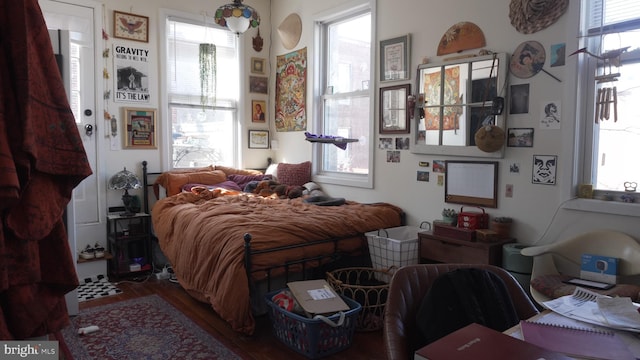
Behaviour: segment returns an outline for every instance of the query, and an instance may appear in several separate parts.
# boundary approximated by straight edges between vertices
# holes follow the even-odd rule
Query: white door
[[[62,73],[69,100],[93,173],[74,189],[72,200],[67,209],[67,227],[71,252],[75,255],[81,249],[96,242],[106,245],[105,215],[101,205],[105,203],[105,193],[99,181],[102,168],[98,166],[104,135],[104,129],[99,128],[97,119],[102,117],[102,108],[96,97],[96,84],[101,77],[96,76],[97,43],[99,44],[101,34],[97,34],[95,24],[99,23],[101,8],[99,4],[89,0],[70,0],[74,3],[51,0],[39,0],[47,24],[55,53],[62,56]],[[75,291],[67,295],[67,302],[70,314],[77,314],[78,308],[77,295]]]

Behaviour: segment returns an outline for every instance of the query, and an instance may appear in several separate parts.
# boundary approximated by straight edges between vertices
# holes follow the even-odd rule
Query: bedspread
[[[342,206],[319,206],[306,203],[301,199],[281,199],[265,198],[237,192],[206,191],[200,194],[184,193],[162,199],[155,204],[152,213],[153,226],[163,252],[170,262],[180,283],[187,292],[211,303],[214,310],[237,331],[249,334],[254,332],[255,324],[251,309],[249,285],[244,263],[244,233],[252,234],[252,249],[262,249],[323,239],[342,237],[353,237],[353,241],[340,242],[341,250],[350,251],[361,249],[366,242],[363,233],[377,229],[399,226],[402,221],[402,209],[388,203],[364,204],[348,201]],[[253,258],[253,267],[269,264],[281,264],[285,261],[318,252],[331,252],[334,244],[324,244]]]

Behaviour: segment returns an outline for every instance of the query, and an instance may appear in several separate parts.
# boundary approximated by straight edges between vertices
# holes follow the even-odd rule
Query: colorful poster
[[[426,74],[423,81],[424,86],[423,91],[426,95],[425,102],[425,122],[426,130],[440,130],[440,111],[443,111],[442,130],[455,130],[459,128],[459,116],[462,115],[462,106],[458,106],[463,102],[460,93],[460,71],[459,67],[451,67],[444,70],[445,74],[444,79],[444,99],[440,99],[441,89],[441,72]]]
[[[275,109],[275,119],[276,131],[280,132],[299,131],[306,131],[307,127],[306,106],[307,49],[305,48],[283,55],[277,57],[276,80]]]

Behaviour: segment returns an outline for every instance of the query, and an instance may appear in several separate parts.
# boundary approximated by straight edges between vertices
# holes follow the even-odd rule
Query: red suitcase
[[[483,208],[477,207],[481,212],[471,211],[464,211],[464,207],[462,207],[458,216],[458,227],[472,230],[481,229],[487,229],[489,226],[489,217]]]

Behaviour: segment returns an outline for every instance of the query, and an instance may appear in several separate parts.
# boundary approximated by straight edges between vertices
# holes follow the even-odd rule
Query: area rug
[[[97,276],[86,278],[80,281],[80,286],[77,288],[78,292],[78,301],[81,302],[121,293],[122,291],[114,285],[110,283],[105,275],[97,275]]]
[[[243,359],[232,351],[158,295],[150,295],[143,297],[81,310],[79,314],[71,319],[71,325],[62,330],[62,335],[67,348],[75,360],[104,359],[152,359],[156,360],[173,359]],[[78,335],[78,329],[96,325],[99,330],[83,335]]]

